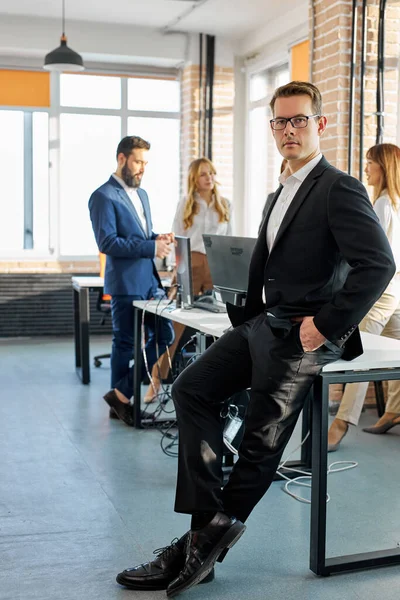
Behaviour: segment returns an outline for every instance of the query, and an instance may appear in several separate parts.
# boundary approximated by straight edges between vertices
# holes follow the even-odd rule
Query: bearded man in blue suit
[[[120,141],[117,150],[117,168],[108,181],[93,192],[89,201],[89,209],[95,238],[100,251],[107,256],[104,283],[104,293],[112,296],[111,307],[113,334],[111,361],[111,390],[103,397],[120,419],[128,425],[133,426],[132,408],[130,401],[133,391],[132,370],[129,365],[133,352],[133,301],[160,298],[165,295],[154,261],[156,257],[162,259],[170,253],[170,245],[174,240],[174,233],[158,234],[153,233],[149,201],[147,194],[140,186],[147,163],[147,156],[150,149],[150,143],[137,136],[127,136]],[[170,321],[146,313],[146,353],[150,372],[157,359],[156,339],[158,343],[159,356],[163,354],[167,346],[173,342],[174,334]]]

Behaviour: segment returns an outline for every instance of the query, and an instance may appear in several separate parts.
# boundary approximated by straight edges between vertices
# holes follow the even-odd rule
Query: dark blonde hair
[[[274,114],[274,106],[277,98],[286,97],[290,97],[298,95],[306,95],[311,97],[313,113],[319,116],[322,116],[322,101],[321,94],[318,88],[310,82],[297,81],[293,81],[276,89],[270,102],[270,107],[273,114]]]
[[[203,157],[193,161],[189,166],[188,179],[188,189],[187,196],[184,208],[183,218],[184,228],[188,229],[193,225],[194,215],[198,214],[199,210],[199,206],[195,196],[197,189],[197,182],[202,166],[206,165],[215,176],[216,174],[216,170],[213,164],[209,159]],[[218,189],[218,183],[214,180],[214,186],[212,191],[215,199],[215,209],[219,216],[219,222],[221,223],[229,221],[230,217],[228,204],[226,200],[220,196]]]
[[[374,203],[381,195],[385,189],[394,208],[398,207],[400,195],[400,148],[394,144],[384,143],[372,146],[367,152],[366,158],[375,162],[381,167],[382,175],[380,182],[374,186]]]

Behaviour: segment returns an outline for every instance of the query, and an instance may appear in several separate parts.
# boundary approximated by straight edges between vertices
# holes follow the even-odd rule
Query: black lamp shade
[[[67,46],[67,40],[65,36],[61,36],[61,45],[46,55],[43,68],[50,71],[77,71],[84,70],[83,60],[80,54],[77,53]]]

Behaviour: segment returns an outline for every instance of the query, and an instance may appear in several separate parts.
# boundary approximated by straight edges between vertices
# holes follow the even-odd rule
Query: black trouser
[[[323,366],[339,358],[343,352],[341,348],[323,346],[314,352],[303,352],[299,336],[299,324],[276,322],[263,313],[222,336],[195,362],[183,371],[173,386],[172,393],[177,413],[179,429],[179,461],[175,511],[190,514],[199,511],[223,511],[244,521],[268,489],[304,404],[305,399],[315,377]],[[220,415],[221,403],[235,393],[250,387],[250,400],[245,419],[245,432],[239,451],[239,457],[224,488],[222,490],[222,427]]]

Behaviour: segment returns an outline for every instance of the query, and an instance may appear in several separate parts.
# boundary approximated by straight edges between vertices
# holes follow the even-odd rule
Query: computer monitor
[[[193,302],[192,268],[191,265],[191,257],[190,238],[181,236],[175,236],[176,243],[175,246],[176,268],[178,290],[181,294],[182,302],[183,307],[191,306]]]
[[[202,234],[205,246],[216,298],[224,302],[228,301],[232,303],[241,305],[247,291],[250,261],[256,241],[256,238]]]

